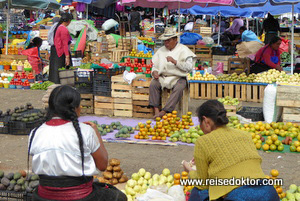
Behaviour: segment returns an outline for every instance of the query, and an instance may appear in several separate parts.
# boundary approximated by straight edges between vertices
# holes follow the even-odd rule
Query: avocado
[[[6,188],[1,182],[0,186],[0,190],[5,190]]]
[[[39,176],[35,174],[31,176],[31,181],[39,180]]]
[[[17,184],[19,185],[23,185],[25,182],[26,181],[22,178],[21,178],[17,180]]]
[[[18,184],[14,186],[14,191],[18,192],[22,190],[21,185],[18,185]]]
[[[23,118],[22,121],[24,122],[28,122],[30,120],[27,118]]]
[[[13,180],[17,180],[20,179],[22,175],[20,174],[22,173],[17,172],[15,173],[13,178],[15,179]]]
[[[15,185],[17,184],[14,183],[10,183],[8,187],[7,188],[8,191],[12,191],[13,190]]]
[[[118,120],[115,124],[116,126],[120,126],[121,124]]]
[[[29,183],[29,187],[33,188],[33,189],[37,187],[39,185],[39,181],[32,181]]]
[[[22,119],[22,117],[18,117],[17,116],[16,121],[21,121]]]
[[[14,183],[15,185],[16,181],[17,180],[11,180],[10,183]]]
[[[30,117],[29,120],[30,121],[34,121],[34,117]]]
[[[1,184],[3,184],[5,186],[9,186],[10,182],[10,180],[8,178],[4,177],[1,179]]]
[[[5,176],[5,177],[10,180],[12,180],[14,176],[14,173],[10,173]]]
[[[0,170],[0,177],[1,179],[4,175],[4,171]]]

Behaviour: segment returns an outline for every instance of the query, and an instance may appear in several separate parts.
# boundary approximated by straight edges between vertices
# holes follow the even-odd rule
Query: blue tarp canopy
[[[252,13],[252,12],[249,8],[245,8],[243,9],[230,6],[222,6],[208,7],[204,8],[200,6],[196,5],[189,9],[188,10],[189,13],[193,15],[216,15],[220,12],[221,15],[225,17],[235,16],[242,17],[250,17]]]

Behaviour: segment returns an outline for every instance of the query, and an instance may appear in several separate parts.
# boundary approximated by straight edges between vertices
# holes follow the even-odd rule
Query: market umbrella
[[[6,44],[8,44],[8,40],[9,26],[10,22],[9,12],[10,8],[14,8],[31,9],[58,9],[62,6],[55,0],[0,0],[0,8],[3,8],[6,4],[7,6],[7,11],[8,9],[7,16],[7,21],[6,40]],[[6,45],[6,55],[8,52],[8,45]]]
[[[300,0],[235,0],[236,5],[241,6],[247,6],[260,5],[260,6],[264,5],[267,1],[271,3],[269,4],[276,5],[282,5],[287,4],[292,5],[292,16],[294,16],[294,5],[300,2]],[[291,37],[292,41],[291,42],[291,74],[293,74],[294,62],[294,25],[294,20],[292,20],[292,24]]]

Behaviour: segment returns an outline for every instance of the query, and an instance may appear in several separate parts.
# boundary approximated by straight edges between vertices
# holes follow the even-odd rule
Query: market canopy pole
[[[155,20],[156,22],[156,8],[154,8],[154,33],[156,33]]]
[[[178,24],[178,33],[180,33],[181,19],[180,6],[180,0],[178,3],[179,10],[178,8],[179,13]]]
[[[291,46],[291,74],[293,74],[294,62],[294,4],[292,4],[292,25],[291,38],[292,36],[291,41],[292,39]]]
[[[219,24],[218,37],[218,47],[220,45],[220,41],[221,29],[221,15],[219,11]],[[212,17],[212,16],[211,15],[211,17]]]
[[[6,45],[5,43],[6,47],[5,51],[6,53],[4,54],[8,55],[8,43],[9,31],[10,21],[9,8],[10,10],[9,6],[10,2],[9,4],[9,0],[8,0],[7,7],[7,19],[6,34]]]

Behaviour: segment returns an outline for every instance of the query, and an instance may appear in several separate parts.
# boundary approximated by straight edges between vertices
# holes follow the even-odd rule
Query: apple
[[[155,181],[158,181],[159,179],[159,175],[158,174],[154,174],[152,178],[154,182]]]
[[[142,177],[145,175],[146,171],[144,168],[141,168],[138,172],[138,174]]]
[[[149,180],[151,177],[151,173],[150,172],[146,172],[144,176],[144,179]]]
[[[132,179],[138,181],[140,177],[141,176],[137,173],[133,173],[131,177]]]

